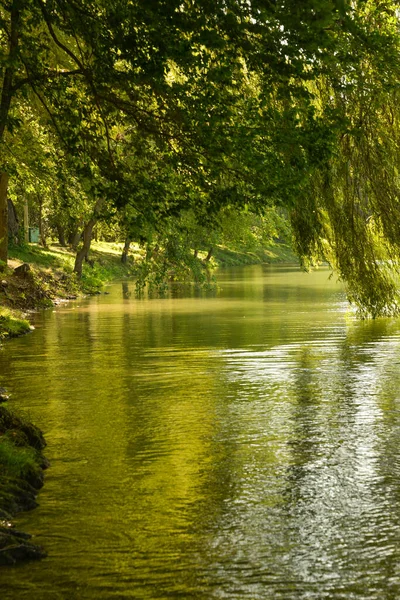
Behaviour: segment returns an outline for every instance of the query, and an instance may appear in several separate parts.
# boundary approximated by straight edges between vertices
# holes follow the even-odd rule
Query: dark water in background
[[[34,334],[10,342],[0,352],[0,383],[13,392],[11,406],[24,411],[45,431],[52,466],[39,496],[40,508],[17,519],[18,527],[35,534],[35,541],[44,545],[50,556],[42,562],[0,569],[0,596],[1,600],[146,599],[383,599],[400,599],[400,320],[385,319],[358,323],[348,311],[341,288],[323,271],[308,275],[287,267],[255,267],[221,272],[219,293],[211,297],[175,294],[165,299],[135,299],[133,283],[109,286],[110,294],[75,303],[38,315]]]

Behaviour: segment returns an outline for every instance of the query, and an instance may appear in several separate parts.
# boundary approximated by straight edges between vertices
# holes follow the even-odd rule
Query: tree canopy
[[[187,0],[3,0],[0,4],[0,172],[0,196],[4,199],[7,180],[10,191],[36,189],[41,199],[46,196],[55,228],[75,223],[83,230],[83,247],[77,257],[77,273],[96,221],[117,213],[128,238],[133,229],[145,238],[149,229],[180,237],[175,228],[188,217],[210,230],[218,228],[220,211],[249,210],[258,216],[275,208],[285,211],[292,225],[295,247],[305,267],[327,259],[347,285],[349,299],[366,315],[398,313],[399,228],[398,119],[399,28],[397,2],[373,0],[320,0],[269,2],[258,0],[215,0],[198,3]]]

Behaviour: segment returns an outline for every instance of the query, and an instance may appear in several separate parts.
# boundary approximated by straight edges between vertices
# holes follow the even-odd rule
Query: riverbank
[[[0,559],[0,565],[11,565],[24,560],[39,559],[46,556],[46,552],[42,547],[32,543],[30,534],[16,530],[11,523],[11,518],[21,511],[31,510],[37,506],[36,495],[43,485],[44,471],[48,465],[42,451],[46,444],[41,431],[36,427],[22,418],[17,416],[3,404],[0,404]],[[4,388],[0,388],[0,403],[7,402],[8,396]]]
[[[0,340],[3,339],[20,336],[30,332],[31,331],[31,327],[28,320],[23,317],[22,313],[16,311],[12,311],[6,308],[0,307]]]
[[[244,266],[257,264],[299,263],[298,258],[287,244],[277,241],[272,241],[269,245],[256,251],[242,251],[222,246],[216,246],[214,254],[214,264],[221,268],[235,266]]]
[[[26,244],[22,247],[15,246],[10,248],[8,266],[5,272],[1,273],[0,286],[0,340],[21,335],[30,331],[29,311],[52,306],[64,301],[74,299],[80,296],[99,293],[104,284],[112,280],[135,276],[136,270],[143,256],[142,250],[132,243],[129,258],[125,265],[120,261],[124,244],[118,243],[93,242],[90,254],[90,262],[84,264],[82,276],[79,280],[73,272],[75,254],[69,249],[56,244],[43,248],[36,244]],[[272,242],[269,246],[255,252],[243,251],[221,246],[214,247],[211,262],[213,269],[264,263],[295,262],[296,258],[288,245],[278,242]]]
[[[29,312],[41,308],[45,308],[86,295],[96,294],[107,281],[118,278],[130,277],[134,275],[133,260],[124,266],[120,261],[121,251],[120,245],[116,244],[94,243],[90,262],[84,265],[82,276],[79,280],[73,272],[74,254],[69,249],[56,245],[43,248],[35,244],[27,244],[22,247],[15,246],[10,249],[7,269],[0,276],[0,340],[21,335],[30,331]]]

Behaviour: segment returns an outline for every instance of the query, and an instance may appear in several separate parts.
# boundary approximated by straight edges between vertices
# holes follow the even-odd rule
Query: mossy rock
[[[12,544],[0,549],[0,565],[12,565],[18,562],[27,560],[40,559],[46,557],[47,554],[42,547],[28,543],[15,543],[17,544]]]
[[[4,406],[0,406],[0,434],[10,430],[17,430],[23,433],[27,438],[29,446],[38,449],[43,449],[46,445],[43,435],[39,428],[21,419],[8,410]]]
[[[20,318],[11,314],[0,314],[0,337],[5,338],[18,337],[30,332],[31,328],[29,323],[26,319]]]
[[[29,441],[27,436],[23,431],[16,429],[12,429],[10,430],[9,430],[4,433],[4,437],[5,437],[11,441],[16,447],[25,447],[30,446]]]

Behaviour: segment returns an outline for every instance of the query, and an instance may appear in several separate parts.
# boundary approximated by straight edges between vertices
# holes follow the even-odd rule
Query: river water
[[[35,316],[36,332],[8,343],[0,352],[0,383],[12,392],[11,406],[26,413],[45,432],[51,464],[36,510],[18,517],[17,526],[34,534],[36,542],[45,546],[50,556],[43,561],[0,570],[0,598],[4,600],[203,599],[400,599],[400,320],[387,319],[359,323],[348,309],[342,289],[325,269],[310,275],[291,267],[256,267],[222,271],[219,276],[220,289],[212,295],[174,289],[168,299],[135,299],[133,283],[110,285],[110,294],[68,304]]]

